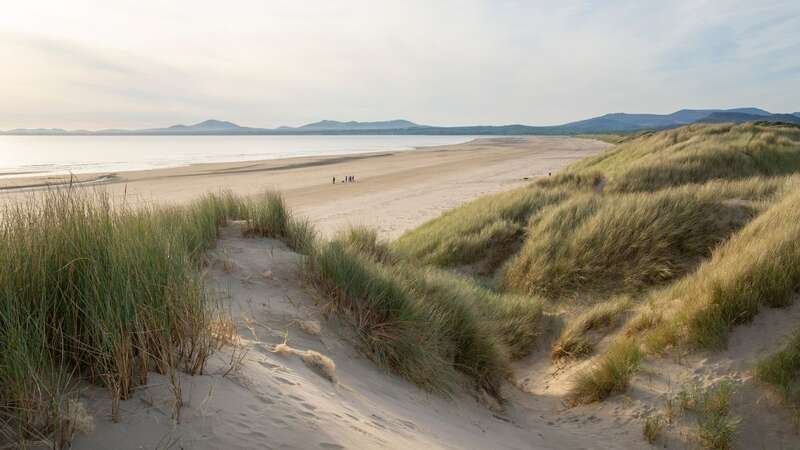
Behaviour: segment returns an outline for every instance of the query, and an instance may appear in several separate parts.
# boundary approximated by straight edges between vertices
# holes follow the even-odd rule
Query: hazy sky
[[[668,112],[681,108],[760,106],[776,112],[800,111],[800,0],[772,1],[737,0],[603,1],[402,0],[305,1],[229,0],[225,1],[67,0],[6,0],[0,10],[0,130],[21,127],[102,128],[159,126],[218,118],[252,126],[296,125],[321,119],[368,120],[403,118],[434,125],[477,124],[555,124],[609,112]]]

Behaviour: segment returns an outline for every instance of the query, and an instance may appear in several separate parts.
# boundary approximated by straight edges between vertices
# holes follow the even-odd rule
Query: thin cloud
[[[554,124],[614,111],[666,112],[683,107],[761,106],[777,112],[800,110],[800,92],[796,88],[800,55],[800,3],[793,1],[686,0],[663,2],[569,0],[560,3],[475,0],[379,2],[365,0],[300,2],[241,0],[224,3],[207,0],[160,2],[74,0],[70,2],[33,0],[6,6],[0,20],[0,54],[5,64],[0,76],[0,129],[27,127],[106,128],[163,126],[215,117],[253,126],[295,125],[320,119],[365,120],[404,118],[437,125],[522,123]]]

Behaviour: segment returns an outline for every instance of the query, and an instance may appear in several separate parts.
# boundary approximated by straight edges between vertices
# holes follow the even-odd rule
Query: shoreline
[[[200,165],[208,165],[285,160],[304,158],[347,157],[382,152],[401,152],[414,151],[436,146],[465,144],[482,138],[470,135],[450,136],[444,141],[419,140],[415,142],[376,142],[359,144],[358,140],[343,144],[336,144],[338,136],[330,136],[332,146],[311,142],[298,147],[297,143],[289,142],[277,145],[266,142],[267,146],[256,150],[252,145],[248,148],[244,148],[240,154],[229,154],[216,148],[212,149],[205,145],[216,137],[227,138],[231,136],[208,135],[210,136],[194,136],[206,140],[183,142],[169,158],[162,160],[162,155],[147,154],[153,149],[147,147],[130,149],[133,154],[143,150],[147,156],[143,160],[123,161],[103,161],[78,159],[60,164],[44,164],[40,162],[19,163],[16,167],[0,167],[0,184],[17,180],[42,179],[65,179],[71,177],[85,177],[102,174],[121,174],[125,173],[175,169]],[[29,149],[36,153],[41,152],[43,148],[39,144]],[[65,146],[64,151],[82,151],[74,146]],[[23,142],[19,151],[24,152],[28,150]],[[130,140],[122,140],[120,145],[126,145]],[[198,153],[193,150],[199,147],[204,150]],[[185,153],[188,148],[192,149],[191,153]],[[404,139],[409,136],[396,136]],[[64,144],[55,143],[56,147]],[[514,139],[514,135],[506,138]],[[160,161],[151,160],[155,157]],[[311,136],[321,138],[326,136]]]
[[[266,160],[217,163],[199,163],[180,167],[126,172],[73,175],[73,186],[102,189],[132,205],[153,203],[164,204],[184,203],[210,191],[229,190],[241,195],[254,195],[269,189],[281,191],[292,209],[315,223],[323,234],[331,234],[348,225],[366,225],[376,228],[383,237],[391,238],[447,210],[482,195],[510,189],[529,183],[537,177],[554,173],[569,164],[607,148],[609,144],[589,139],[569,137],[536,136],[523,138],[516,137],[480,138],[458,144],[421,147],[411,151],[377,151],[325,156],[307,156]],[[69,177],[32,177],[0,180],[0,204],[69,184]],[[354,175],[355,183],[332,183],[333,177],[339,178]]]

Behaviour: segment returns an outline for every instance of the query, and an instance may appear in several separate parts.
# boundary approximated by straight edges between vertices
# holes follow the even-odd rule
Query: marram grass
[[[601,399],[622,388],[635,369],[640,353],[658,353],[673,346],[722,348],[731,329],[751,319],[762,307],[788,306],[800,288],[800,229],[800,126],[758,123],[752,124],[695,125],[630,137],[608,151],[578,162],[553,177],[543,177],[526,186],[509,192],[482,197],[406,233],[389,247],[399,259],[471,272],[473,263],[481,263],[481,272],[495,275],[489,284],[500,295],[516,294],[545,298],[544,309],[559,315],[566,305],[577,312],[554,349],[554,357],[583,356],[591,352],[602,335],[624,321],[622,334],[593,370],[584,373],[577,386],[580,402]],[[609,306],[618,295],[631,296],[630,308],[606,314],[590,310],[595,305]]]
[[[73,403],[75,382],[86,381],[106,386],[112,395],[112,418],[119,419],[119,401],[128,397],[136,386],[146,383],[149,371],[174,374],[175,369],[192,374],[202,373],[208,356],[220,345],[219,324],[224,318],[198,276],[204,253],[216,240],[219,228],[230,219],[247,219],[247,232],[284,239],[298,249],[313,241],[313,231],[291,218],[278,194],[268,194],[262,199],[243,199],[228,193],[211,194],[181,207],[140,206],[133,209],[101,192],[66,189],[48,191],[7,206],[0,215],[0,396],[0,436],[26,446],[28,442],[45,440],[56,448],[68,445],[70,420],[66,417]]]
[[[330,300],[332,308],[346,317],[355,329],[365,353],[380,366],[387,368],[426,389],[436,392],[449,393],[463,379],[470,380],[474,386],[498,398],[500,385],[509,373],[509,361],[530,351],[536,338],[541,332],[542,304],[538,299],[497,294],[467,279],[434,268],[419,268],[399,261],[367,231],[356,229],[347,232],[331,242],[321,244],[308,260],[308,276],[324,298]]]

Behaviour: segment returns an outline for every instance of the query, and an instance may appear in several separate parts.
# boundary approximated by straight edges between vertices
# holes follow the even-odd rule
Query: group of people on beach
[[[340,182],[343,183],[355,182],[355,176],[349,175],[350,176],[346,176],[342,177]],[[334,176],[331,183],[336,184],[337,180],[335,176]]]

